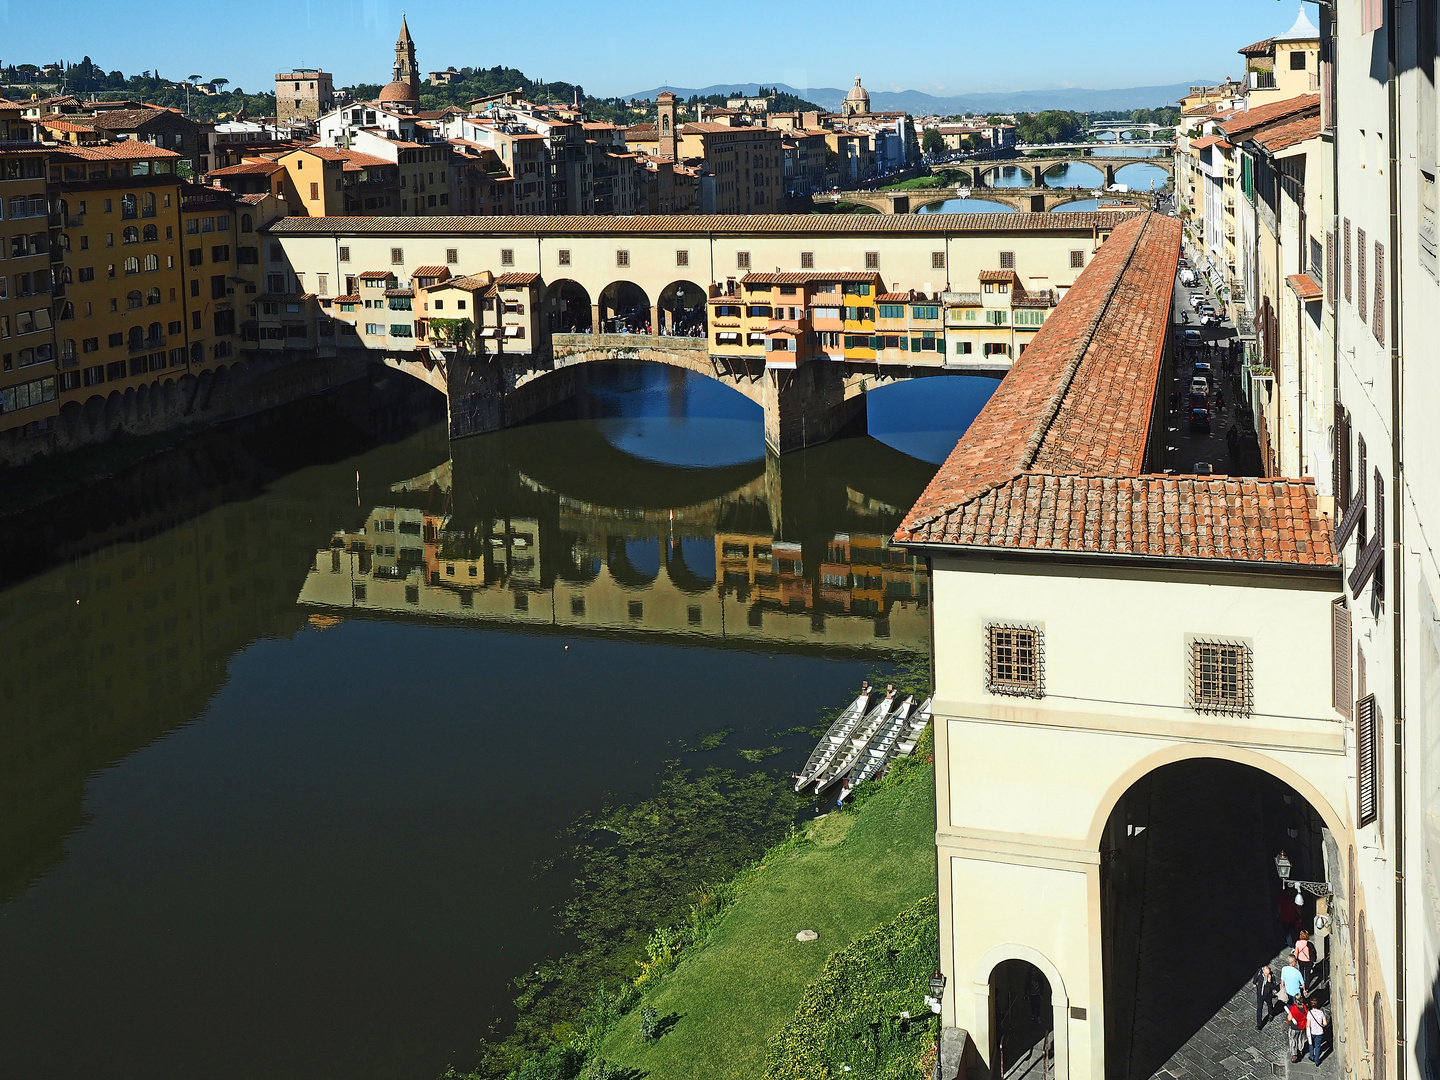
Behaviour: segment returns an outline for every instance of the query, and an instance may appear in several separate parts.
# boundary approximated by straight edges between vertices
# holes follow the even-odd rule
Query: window
[[[228,245],[218,245],[212,247],[212,262],[228,262],[230,258],[230,249]]]
[[[1069,264],[1071,269],[1079,269],[1084,267],[1084,252],[1082,248],[1081,250],[1071,250],[1069,254]]]
[[[1342,596],[1332,602],[1332,707],[1348,720],[1351,716],[1352,698],[1351,648],[1352,644],[1351,618]]]
[[[392,248],[390,254],[392,265],[403,265],[404,261],[404,256],[403,249],[399,248]]]
[[[1015,265],[1015,256],[1013,251],[1002,251],[999,253],[1000,259],[1000,269],[1014,269]]]
[[[1380,769],[1379,743],[1381,734],[1378,708],[1373,694],[1364,697],[1356,703],[1357,802],[1358,826],[1364,827],[1378,820],[1379,813]]]
[[[1291,70],[1306,70],[1306,66],[1307,54],[1305,50],[1291,49],[1289,58]]]
[[[343,262],[350,262],[350,248],[347,246],[340,246],[338,250],[338,261]]]
[[[188,265],[194,267],[199,266],[203,264],[203,249],[196,248],[188,251]]]
[[[1372,315],[1372,334],[1383,348],[1386,339],[1385,326],[1385,287],[1384,283],[1385,265],[1385,252],[1383,244],[1377,241],[1375,245],[1374,286],[1374,299]]]
[[[871,251],[865,253],[865,269],[878,269],[880,264],[879,256],[878,252]]]
[[[133,290],[127,293],[127,310],[133,310],[141,308],[144,304],[143,295],[139,290]]]
[[[751,266],[751,259],[750,252],[746,251],[740,251],[736,253],[736,263],[737,269],[745,270],[749,270]]]
[[[132,225],[122,230],[122,243],[127,244],[136,243],[140,242],[140,230]]]
[[[571,266],[571,251],[568,249],[558,249],[558,265],[567,266]]]
[[[446,265],[454,265],[458,264],[458,249],[446,249]]]
[[[309,199],[316,202],[320,197],[319,186],[320,186],[318,182],[311,182],[309,186],[310,192]]]
[[[162,301],[161,290],[157,287],[153,287],[146,292],[146,302],[147,306],[159,305]]]
[[[905,307],[901,304],[885,304],[883,303],[878,305],[878,314],[881,319],[900,319],[904,318]]]
[[[1357,267],[1357,285],[1358,301],[1357,305],[1359,317],[1362,321],[1368,321],[1367,309],[1368,305],[1367,282],[1366,232],[1362,229],[1356,229],[1356,245],[1359,256]]]
[[[1335,245],[1333,232],[1327,232],[1326,234],[1324,287],[1329,304],[1333,308],[1336,297]]]
[[[159,261],[158,256],[151,254],[144,257],[144,268],[146,272],[153,272],[159,270]]]
[[[224,298],[226,294],[226,280],[225,275],[211,275],[211,293],[212,299],[218,300]]]
[[[688,250],[676,250],[676,267],[689,267],[689,254]]]
[[[616,263],[617,267],[630,267],[630,254],[628,250],[616,250]]]
[[[1250,715],[1252,708],[1251,650],[1243,642],[1195,640],[1190,642],[1190,707],[1198,712],[1238,715]]]
[[[124,194],[121,199],[121,213],[122,219],[135,219],[138,215],[137,201],[134,194]]]
[[[814,252],[802,251],[800,254],[800,264],[803,269],[812,269],[814,266]]]
[[[1043,632],[1039,627],[1014,625],[988,624],[985,629],[985,657],[986,689],[993,694],[1039,698],[1044,696]]]

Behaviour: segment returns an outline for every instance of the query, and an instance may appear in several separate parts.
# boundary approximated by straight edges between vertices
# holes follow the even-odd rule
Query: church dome
[[[857,75],[853,86],[849,91],[846,97],[846,102],[869,104],[869,97],[868,93],[861,84],[861,78]]]
[[[402,80],[395,80],[380,89],[377,100],[381,102],[388,102],[418,104],[418,97],[413,86],[409,82]]]

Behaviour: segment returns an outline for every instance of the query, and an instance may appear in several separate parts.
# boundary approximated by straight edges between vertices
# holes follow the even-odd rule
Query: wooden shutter
[[[1361,0],[1361,20],[1360,33],[1364,35],[1372,33],[1382,28],[1384,24],[1384,8],[1385,0]]]
[[[1356,269],[1358,301],[1357,305],[1359,318],[1363,322],[1368,321],[1367,268],[1366,233],[1364,229],[1356,229],[1356,246],[1358,254],[1358,261]]]
[[[1352,302],[1352,261],[1351,226],[1348,217],[1343,224],[1343,274],[1344,294],[1346,302]]]
[[[1333,431],[1332,480],[1335,502],[1342,515],[1350,505],[1351,470],[1350,465],[1350,427],[1348,414],[1342,404],[1338,402],[1334,406],[1335,412]]]
[[[1373,534],[1358,556],[1349,579],[1352,595],[1357,597],[1373,575],[1383,575],[1382,567],[1385,543],[1384,492],[1384,483],[1377,467],[1375,471],[1375,525]],[[1383,577],[1377,577],[1377,594],[1383,587]]]
[[[1357,782],[1356,805],[1359,826],[1363,827],[1374,822],[1378,814],[1378,795],[1376,779],[1377,763],[1376,737],[1378,725],[1378,713],[1374,696],[1368,695],[1356,703],[1356,754]]]
[[[1385,325],[1385,250],[1383,244],[1377,241],[1375,245],[1374,288],[1374,303],[1372,315],[1372,331],[1377,341],[1383,346],[1386,338]]]
[[[1333,231],[1327,231],[1326,236],[1325,263],[1325,286],[1326,297],[1330,307],[1334,308],[1336,297],[1336,278],[1335,237]]]
[[[1332,601],[1332,705],[1345,719],[1350,719],[1352,714],[1351,629],[1351,618],[1343,596]]]

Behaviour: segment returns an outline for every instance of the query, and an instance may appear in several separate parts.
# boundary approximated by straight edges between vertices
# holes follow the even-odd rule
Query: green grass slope
[[[934,814],[934,773],[927,763],[930,741],[927,737],[913,758],[905,762],[857,808],[819,818],[806,829],[803,841],[782,846],[752,873],[703,946],[684,951],[679,966],[644,998],[659,1016],[661,1036],[649,1043],[638,1036],[641,1009],[635,1008],[608,1035],[596,1056],[652,1079],[751,1080],[764,1074],[767,1040],[792,1018],[806,988],[819,977],[828,957],[935,891]],[[794,935],[805,928],[818,931],[819,940],[801,944]]]

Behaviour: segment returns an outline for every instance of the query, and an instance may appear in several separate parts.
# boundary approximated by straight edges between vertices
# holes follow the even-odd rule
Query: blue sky
[[[0,0],[0,63],[78,61],[84,54],[111,70],[157,69],[166,77],[224,77],[250,91],[273,87],[273,74],[295,65],[320,66],[334,73],[337,84],[387,81],[401,11],[407,12],[422,69],[506,64],[532,77],[577,82],[594,95],[622,94],[664,84],[695,87],[726,81],[843,87],[859,72],[871,90],[916,89],[937,94],[1079,86],[1101,88],[1170,84],[1231,74],[1241,69],[1236,48],[1289,28],[1299,5],[1291,0],[1116,0],[1087,6],[1050,0],[887,5],[656,5],[624,0],[487,5],[441,0],[254,0],[239,5],[203,0],[151,0],[141,8],[112,0],[64,0],[58,9],[30,0]]]

